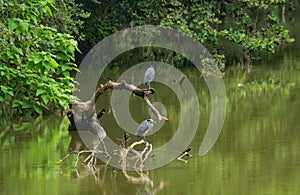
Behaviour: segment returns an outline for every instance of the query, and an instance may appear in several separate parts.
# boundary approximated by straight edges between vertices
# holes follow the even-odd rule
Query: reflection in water
[[[81,138],[76,130],[76,132],[72,131],[70,133],[72,137],[72,140],[76,140],[70,142],[69,150],[70,152],[60,160],[59,164],[63,163],[63,162],[73,154],[76,155],[76,159],[75,166],[77,166],[80,157],[85,154],[89,154],[81,163],[90,167],[95,167],[97,163],[97,159],[101,154],[105,154],[106,160],[106,164],[108,164],[112,157],[112,156],[107,153],[105,147],[104,143],[102,140],[98,140],[91,132],[86,131],[84,136],[86,140],[90,140],[91,147],[89,146],[90,149],[86,148],[78,150],[72,150],[72,148],[77,148],[76,145],[81,141],[80,146],[84,146],[83,142],[82,137]],[[128,165],[130,162],[134,162],[134,169],[141,171],[143,170],[145,161],[148,159],[149,155],[152,151],[152,144],[144,140],[136,141],[126,148],[129,137],[127,133],[124,133],[123,139],[117,139],[121,141],[120,148],[113,151],[112,155],[115,155],[119,157],[119,166],[117,167],[121,167],[124,169],[128,169]],[[133,148],[140,145],[144,146],[144,149],[139,152]],[[82,135],[82,133],[79,134]]]
[[[115,184],[119,182],[119,179],[120,175],[117,175],[119,171],[115,170],[114,170],[109,173],[107,172],[108,168],[108,167],[107,163],[106,165],[98,165],[94,167],[85,166],[81,166],[80,169],[76,168],[75,167],[74,172],[71,173],[72,178],[74,178],[78,180],[84,180],[91,177],[95,180],[94,181],[95,185],[99,185],[101,190],[101,194],[109,194],[112,192],[111,189],[107,189],[105,181],[106,177],[110,176],[110,182]],[[148,194],[150,195],[158,193],[161,190],[165,187],[165,182],[161,181],[156,185],[158,186],[155,185],[153,180],[149,178],[149,172],[145,173],[139,171],[133,172],[132,171],[129,173],[125,170],[121,171],[120,171],[126,179],[127,182],[134,184],[138,184],[137,191],[138,194],[142,194],[144,195]],[[60,173],[61,175],[65,175],[67,176],[68,175],[61,170],[60,169]]]
[[[105,182],[105,178],[108,174],[107,175],[107,170],[109,159],[107,160],[106,164],[102,165],[97,164],[93,164],[93,166],[86,162],[89,158],[91,154],[85,158],[82,162],[83,166],[76,166],[80,154],[76,153],[76,159],[75,168],[73,173],[71,173],[72,177],[80,180],[92,176],[94,179],[95,183],[101,186],[101,189],[105,189],[103,186]],[[145,173],[140,169],[138,169],[134,172],[130,170],[130,174],[125,168],[120,172],[123,174],[127,181],[133,184],[142,184],[142,186],[139,186],[137,189],[138,194],[155,194],[165,187],[165,183],[161,180],[157,187],[154,185],[154,181],[149,178],[149,170]],[[84,144],[81,139],[77,132],[74,131],[69,133],[72,138],[70,143],[69,148],[70,153],[61,160],[60,163],[64,162],[68,158],[70,154],[72,154],[74,148],[81,148],[81,151],[90,151],[83,148]],[[118,170],[113,170],[111,173],[111,177],[114,181],[114,183],[118,182],[117,174]],[[138,158],[136,162],[137,163],[139,159],[141,164],[142,164],[143,159]],[[65,174],[61,168],[60,170],[60,174]],[[138,143],[145,140],[143,140],[134,143],[136,144],[140,144]],[[133,149],[134,145],[130,145],[132,146],[128,147]],[[124,136],[127,141],[128,138],[125,133],[126,136]],[[136,152],[134,155],[136,156],[137,150],[132,150]],[[138,154],[138,157],[145,155]],[[120,160],[121,159],[125,157],[120,156]],[[103,191],[101,192],[105,194],[107,192]],[[121,140],[123,144],[124,140]],[[121,153],[115,153],[119,155]],[[127,157],[127,155],[124,156]],[[86,152],[81,152],[84,153]],[[126,158],[125,161],[126,163]]]
[[[138,194],[155,194],[165,187],[165,183],[161,180],[157,187],[154,186],[154,181],[149,178],[149,170],[145,173],[142,171],[143,163],[148,156],[152,149],[146,152],[149,146],[152,148],[152,145],[142,140],[133,143],[129,148],[131,149],[125,150],[125,148],[120,148],[120,150],[123,149],[123,152],[117,152],[113,154],[120,155],[120,163],[125,164],[121,172],[124,176],[128,182],[135,184],[143,184],[144,187],[139,186],[137,190]],[[110,159],[107,159],[106,165],[100,165],[95,163],[92,165],[86,161],[92,162],[88,159],[90,159],[93,153],[89,150],[85,149],[84,144],[77,131],[71,131],[70,134],[72,138],[69,147],[70,154],[69,152],[60,162],[60,163],[64,162],[71,154],[74,154],[74,148],[79,148],[82,153],[78,152],[76,153],[76,159],[75,168],[76,166],[80,155],[86,153],[91,153],[82,162],[83,166],[80,166],[80,171],[77,167],[72,174],[71,173],[72,177],[79,179],[83,179],[87,177],[92,176],[97,184],[103,187],[107,173],[107,169],[108,165]],[[126,165],[127,159],[125,158],[136,159],[135,164],[136,168],[139,161],[140,163],[140,168],[137,168],[135,172],[131,171],[130,170],[130,174],[126,169]],[[146,144],[144,152],[139,152],[133,149],[135,145]],[[119,141],[121,141],[121,145],[125,146],[128,144],[124,144],[129,140],[128,134],[124,133],[124,137]],[[111,176],[117,183],[118,179],[116,176],[117,170],[113,170],[111,174],[115,176]],[[63,169],[60,169],[60,173],[64,175]],[[128,155],[129,152],[132,155]],[[97,143],[95,146],[98,147]],[[105,191],[102,192],[105,193]]]
[[[280,83],[274,85],[270,82],[258,82],[242,87],[236,87],[243,77],[237,72],[229,73],[235,77],[225,78],[228,101],[227,117],[221,134],[216,144],[208,154],[202,157],[197,156],[197,149],[201,144],[210,115],[209,102],[209,97],[203,90],[203,86],[196,78],[192,70],[186,74],[190,80],[194,80],[201,110],[201,118],[198,131],[190,146],[194,149],[189,152],[194,156],[187,163],[174,161],[163,167],[146,172],[118,170],[98,160],[96,167],[88,167],[83,165],[73,166],[77,156],[71,156],[61,165],[56,164],[57,160],[62,158],[69,151],[78,151],[86,148],[77,132],[67,132],[68,120],[57,117],[15,120],[0,119],[0,194],[163,194],[246,194],[300,194],[299,182],[300,162],[299,144],[300,134],[299,118],[300,112],[300,99],[296,97],[300,94],[300,63],[294,58],[285,58],[283,63],[284,67],[259,67],[257,73],[259,78],[267,78],[272,73],[272,78],[280,79]],[[173,105],[178,105],[177,99],[168,92],[158,94],[162,98],[166,109],[171,120],[164,124],[161,130],[146,139],[156,147],[162,145],[173,136],[177,128],[180,109]],[[114,125],[112,114],[106,114],[101,119],[101,123],[107,131],[108,136],[114,138],[123,137],[123,130]],[[148,108],[138,107],[132,109],[133,116],[137,121],[145,117],[135,113],[148,113]],[[135,137],[131,136],[131,143],[136,142]],[[83,156],[79,162],[83,161],[88,156]],[[153,96],[154,101],[159,101],[158,97]],[[99,105],[100,109],[106,105]]]

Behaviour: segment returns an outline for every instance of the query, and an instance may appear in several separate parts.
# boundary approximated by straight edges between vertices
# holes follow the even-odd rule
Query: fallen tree
[[[154,88],[145,89],[141,89],[131,84],[127,84],[126,81],[116,82],[110,81],[110,80],[104,84],[100,84],[99,86],[92,96],[88,101],[83,102],[76,100],[72,100],[70,103],[70,108],[71,108],[67,113],[67,115],[70,121],[70,125],[69,130],[78,130],[75,125],[80,123],[83,121],[87,121],[93,117],[96,119],[95,114],[95,104],[103,93],[108,90],[127,90],[133,93],[135,96],[143,98],[151,110],[157,117],[159,121],[164,120],[168,120],[168,118],[164,116],[162,116],[158,110],[154,107],[148,97],[150,95],[155,93],[156,92]],[[102,111],[100,113],[104,111],[102,109]]]
[[[65,157],[60,160],[60,164],[61,163],[72,154],[76,155],[76,165],[78,162],[79,156],[82,154],[90,153],[89,154],[82,163],[86,164],[91,167],[95,167],[97,160],[97,154],[101,153],[105,153],[108,158],[110,155],[106,150],[103,140],[104,140],[106,136],[106,132],[99,123],[99,118],[105,113],[105,109],[102,109],[97,115],[95,109],[95,104],[100,98],[102,94],[108,90],[127,90],[131,92],[136,96],[144,99],[146,104],[148,105],[151,110],[157,117],[159,121],[164,120],[168,121],[168,118],[161,115],[159,111],[154,107],[148,97],[150,95],[156,93],[155,88],[141,89],[131,84],[127,84],[126,81],[116,82],[109,80],[104,84],[100,84],[97,89],[89,100],[84,102],[76,100],[72,100],[70,103],[70,109],[67,113],[68,118],[70,122],[69,130],[88,130],[95,134],[95,136],[99,138],[93,149],[88,150],[74,151],[69,152]],[[149,154],[152,150],[152,145],[147,142],[143,140],[138,141],[133,143],[127,148],[128,136],[125,132],[123,139],[119,141],[121,141],[121,145],[120,151],[114,154],[120,155],[121,162],[125,170],[127,156],[128,152],[136,154],[137,161],[135,167],[139,161],[139,168],[142,172],[144,162],[148,158]],[[132,148],[138,145],[143,145],[146,147],[140,152],[136,151]],[[98,147],[102,145],[102,148]]]

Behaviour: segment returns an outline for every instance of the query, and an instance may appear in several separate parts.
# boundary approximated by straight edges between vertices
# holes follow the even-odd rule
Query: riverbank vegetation
[[[124,29],[141,25],[150,24],[173,28],[178,30],[202,43],[211,53],[219,64],[219,68],[223,70],[228,66],[240,64],[245,72],[245,80],[250,81],[251,62],[263,51],[274,53],[285,44],[294,42],[285,24],[288,13],[298,5],[298,1],[273,0],[267,1],[250,0],[218,1],[200,1],[192,0],[184,1],[174,0],[169,2],[157,0],[151,1],[141,1],[119,0],[108,1],[92,0],[86,1],[80,0],[76,1],[70,0],[61,1],[57,0],[30,0],[24,1],[8,0],[0,0],[0,86],[0,115],[29,115],[51,113],[55,111],[68,109],[69,102],[74,98],[71,94],[75,89],[75,82],[73,76],[86,53],[98,42],[109,35]],[[175,65],[182,68],[189,64],[179,55],[152,48],[147,48],[136,52],[135,58],[156,60],[171,56]],[[126,64],[132,57],[124,56],[122,62]],[[144,56],[153,56],[148,59]]]

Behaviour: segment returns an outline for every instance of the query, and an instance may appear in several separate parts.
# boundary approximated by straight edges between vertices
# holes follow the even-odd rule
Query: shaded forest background
[[[148,24],[157,25],[176,29],[200,42],[209,50],[216,60],[220,69],[224,71],[227,66],[241,65],[245,72],[245,80],[250,80],[249,76],[251,68],[251,62],[259,57],[262,52],[275,53],[280,47],[295,41],[290,35],[285,23],[291,12],[299,5],[299,1],[271,0],[260,1],[256,0],[212,1],[200,1],[192,0],[180,1],[176,0],[168,1],[160,0],[144,1],[122,0],[90,0],[86,1],[80,0],[28,0],[24,1],[10,0],[0,0],[0,84],[0,104],[1,108],[0,115],[26,115],[52,113],[61,110],[68,109],[68,103],[74,98],[71,94],[75,89],[75,82],[71,73],[78,71],[78,67],[87,52],[96,44],[104,38],[114,33],[127,28]],[[148,47],[134,52],[134,56],[125,54],[115,66],[119,66],[127,63],[134,58],[138,60],[157,60],[164,59],[171,60],[175,66],[181,68],[188,66],[188,62],[176,53],[157,48]]]

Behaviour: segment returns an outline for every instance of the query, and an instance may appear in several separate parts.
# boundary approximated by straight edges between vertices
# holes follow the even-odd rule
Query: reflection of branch
[[[107,190],[107,188],[105,186],[105,181],[107,173],[107,165],[98,165],[100,166],[93,167],[85,166],[81,166],[80,169],[76,168],[75,168],[73,172],[69,173],[69,172],[64,173],[63,169],[60,169],[60,174],[64,175],[68,175],[71,174],[72,178],[75,178],[79,180],[83,180],[84,179],[93,177],[95,182],[100,185],[101,189],[101,193],[106,194],[111,194],[106,192]],[[66,169],[69,170],[69,169],[70,168]],[[111,190],[110,188],[109,190]]]
[[[133,143],[128,147],[123,147],[125,144],[120,147],[120,149],[116,150],[114,154],[118,156],[124,161],[125,167],[123,165],[122,173],[128,181],[133,183],[140,184],[145,184],[145,186],[141,185],[138,190],[147,194],[155,194],[159,191],[165,187],[165,182],[162,181],[157,185],[154,184],[153,177],[151,179],[147,172],[142,171],[142,167],[146,160],[151,156],[152,148],[151,144],[144,140],[140,140]],[[88,176],[91,177],[105,190],[105,181],[108,176],[106,172],[108,163],[110,159],[107,160],[105,165],[99,165],[92,159],[97,156],[97,152],[104,152],[99,149],[100,143],[95,141],[94,145],[93,150],[89,150],[73,151],[69,153],[64,157],[60,161],[60,163],[64,162],[69,156],[74,155],[78,163],[83,162],[81,166],[75,167],[75,173],[71,174],[76,175],[78,179],[82,179]],[[137,162],[138,160],[139,169],[135,169],[136,173],[132,172],[127,172],[126,162],[132,165]],[[113,171],[111,172],[107,172],[112,174],[112,180],[118,182],[117,175],[118,171]],[[133,148],[141,145],[143,145],[145,149],[138,151]],[[120,139],[122,142],[129,139],[128,134],[124,133],[123,138],[124,139]],[[80,137],[76,134],[72,134],[72,140],[77,135],[79,139]],[[84,154],[84,159],[82,162],[82,154]],[[60,174],[64,174],[62,170]],[[79,171],[83,169],[85,171]]]
[[[136,184],[141,183],[146,183],[151,185],[152,188],[153,186],[153,182],[145,173],[138,171],[136,171],[139,176],[140,177],[136,177],[128,175],[127,171],[125,170],[127,169],[123,169],[123,173],[126,178],[131,182]]]
[[[142,188],[139,189],[140,194],[156,194],[165,187],[165,183],[162,181],[161,180],[158,187],[154,188],[154,181],[149,178],[148,174],[146,174],[140,171],[136,171],[136,172],[138,175],[137,177],[129,175],[126,170],[123,169],[123,173],[127,180],[135,184],[141,184],[139,183],[146,184],[150,185],[150,190],[148,187]]]
[[[74,151],[70,152],[64,157],[59,161],[59,165],[60,164],[66,160],[71,154],[76,154],[76,157],[75,166],[77,166],[79,159],[80,155],[84,153],[91,153],[85,159],[84,161],[83,159],[83,164],[85,164],[89,167],[95,167],[95,166],[97,162],[97,156],[95,156],[99,153],[105,153],[108,158],[110,156],[107,154],[103,140],[99,140],[98,143],[96,143],[93,150],[88,150]],[[102,149],[104,150],[99,150],[98,148],[102,143]]]

